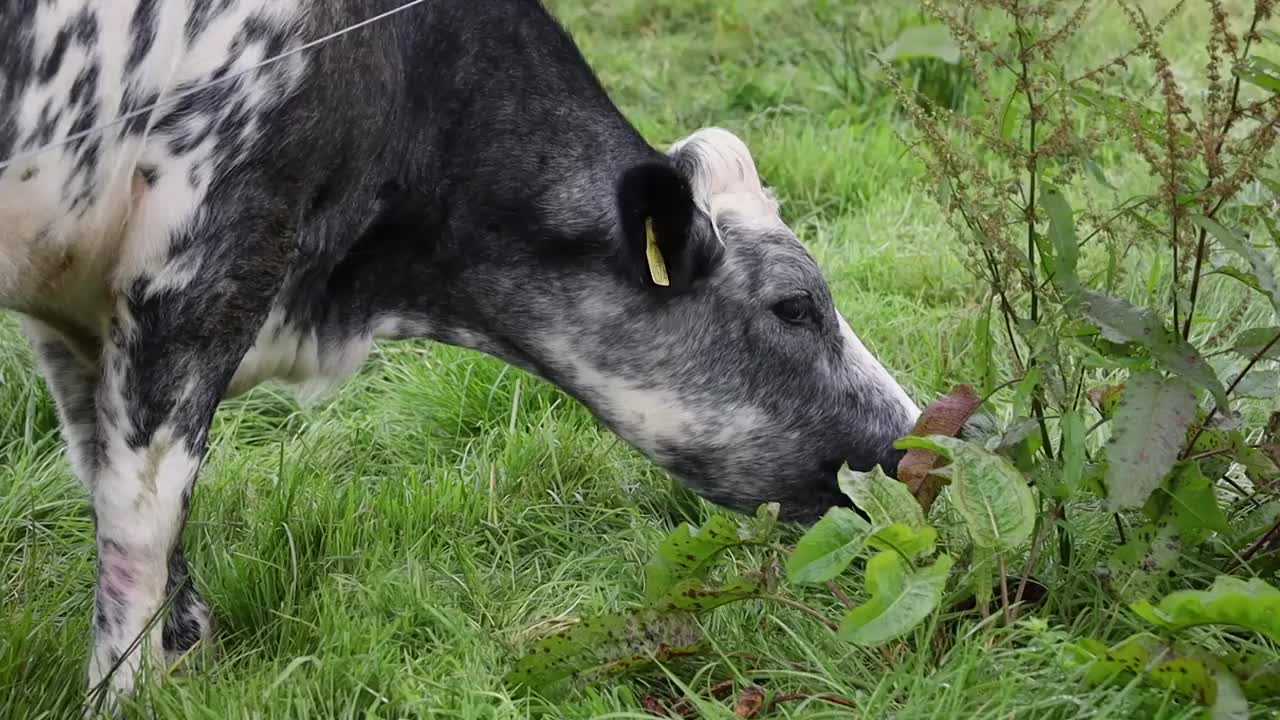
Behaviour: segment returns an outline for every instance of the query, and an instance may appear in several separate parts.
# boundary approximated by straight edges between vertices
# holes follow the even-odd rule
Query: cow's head
[[[748,149],[733,133],[705,128],[675,145],[669,153],[615,171],[609,190],[579,177],[565,181],[574,190],[557,194],[572,201],[554,210],[589,235],[596,215],[603,215],[604,241],[594,241],[592,252],[555,253],[548,244],[489,284],[506,305],[486,313],[495,327],[475,327],[485,338],[475,345],[541,373],[578,398],[622,438],[713,502],[751,513],[761,502],[778,501],[784,518],[812,519],[834,504],[846,504],[835,477],[843,463],[862,471],[879,464],[892,473],[900,456],[891,443],[911,430],[920,410],[862,343],[836,308],[819,266],[780,218],[777,203],[761,183]],[[651,236],[662,261],[657,276],[647,250]],[[592,196],[607,198],[606,209],[590,208]]]

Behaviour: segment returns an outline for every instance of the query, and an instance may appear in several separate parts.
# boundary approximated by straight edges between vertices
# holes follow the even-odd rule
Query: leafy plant
[[[1151,632],[1139,632],[1109,647],[1093,638],[1071,644],[1073,659],[1082,670],[1084,682],[1095,685],[1127,682],[1133,677],[1176,692],[1207,707],[1206,714],[1211,718],[1248,717],[1248,701],[1274,698],[1280,691],[1280,653],[1237,649],[1220,653],[1178,635],[1187,628],[1215,626],[1250,630],[1274,642],[1280,641],[1280,591],[1260,579],[1244,580],[1229,576],[1218,576],[1209,590],[1172,592],[1156,606],[1145,600],[1132,604],[1132,611],[1165,634],[1165,638]]]
[[[1275,0],[1254,0],[1246,17],[1232,17],[1221,0],[1210,0],[1201,93],[1179,77],[1161,47],[1161,34],[1182,3],[1155,20],[1138,3],[1120,3],[1137,40],[1095,68],[1074,68],[1064,56],[1100,3],[1053,0],[924,0],[926,20],[878,52],[882,76],[909,117],[904,139],[937,181],[937,196],[965,249],[965,265],[986,289],[973,325],[980,377],[930,404],[913,433],[895,444],[906,452],[894,480],[881,471],[840,471],[840,486],[855,507],[833,507],[789,549],[780,545],[768,511],[741,527],[717,515],[700,528],[678,527],[647,566],[643,606],[581,622],[532,645],[509,679],[538,689],[571,676],[589,680],[703,651],[700,616],[730,602],[770,602],[799,611],[846,642],[869,647],[906,642],[955,598],[967,594],[985,621],[996,589],[1005,625],[1027,624],[1028,590],[1098,580],[1115,613],[1150,630],[1108,641],[1065,635],[1074,663],[1091,685],[1140,680],[1202,704],[1210,717],[1244,717],[1250,703],[1280,694],[1280,669],[1271,643],[1280,643],[1280,593],[1263,579],[1280,569],[1280,414],[1269,403],[1280,397],[1280,153],[1279,37],[1268,30]],[[926,91],[908,68],[921,59],[961,67],[973,78],[966,115]],[[1076,527],[1114,523],[1114,549],[1089,565],[1074,556]],[[723,558],[751,545],[758,567],[713,581]],[[989,438],[974,438],[975,415],[983,405],[1008,409]],[[839,619],[801,599],[826,584],[845,608]],[[1145,191],[1125,198],[1112,181],[1124,173],[1152,178]],[[864,586],[859,600],[846,598],[837,583],[860,566]],[[1149,267],[1127,260],[1135,247],[1154,260]],[[1141,272],[1145,282],[1121,284],[1122,275]],[[1235,306],[1206,302],[1209,289]],[[832,76],[861,88],[866,77]]]
[[[544,692],[566,679],[596,682],[676,658],[706,651],[698,616],[732,602],[768,601],[799,609],[827,625],[838,638],[856,645],[877,646],[904,638],[940,608],[955,560],[948,554],[937,554],[938,531],[927,522],[923,506],[904,483],[887,476],[879,466],[862,473],[845,467],[838,473],[839,486],[859,510],[835,506],[802,535],[791,550],[777,544],[776,505],[762,505],[753,520],[736,523],[719,514],[697,529],[684,522],[668,535],[645,567],[644,604],[624,610],[591,615],[533,643],[506,677],[510,684]],[[962,507],[972,544],[998,557],[1027,543],[1035,520],[1031,491],[1012,464],[991,450],[944,435],[906,437],[900,444],[923,448],[938,455],[944,465],[931,471],[946,478],[945,495]],[[785,566],[785,581],[795,588],[826,583],[842,575],[859,559],[865,559],[865,603],[850,605],[838,623],[778,588],[776,566]],[[925,409],[919,429],[946,427],[958,432],[956,408],[966,406],[969,387],[960,386]],[[767,550],[757,569],[716,581],[723,554],[753,546]]]
[[[974,546],[969,562],[971,574],[1030,542],[1022,556],[1024,578],[1042,566],[1060,583],[1079,582],[1070,548],[1073,523],[1099,512],[1113,514],[1118,539],[1101,575],[1110,594],[1165,630],[1200,621],[1258,621],[1271,596],[1262,581],[1220,577],[1209,591],[1180,590],[1154,606],[1147,600],[1165,590],[1199,586],[1205,572],[1274,573],[1280,553],[1280,453],[1274,452],[1280,415],[1251,400],[1280,397],[1280,348],[1278,268],[1280,187],[1275,148],[1280,134],[1280,98],[1274,33],[1263,32],[1277,7],[1270,0],[1256,0],[1246,17],[1233,17],[1220,0],[1211,0],[1202,93],[1181,81],[1161,47],[1161,33],[1184,2],[1156,20],[1139,3],[1120,3],[1138,40],[1095,68],[1073,68],[1063,59],[1076,34],[1088,26],[1097,4],[1022,0],[925,1],[928,17],[946,26],[965,63],[975,69],[977,113],[954,114],[923,98],[887,63],[883,66],[911,119],[908,143],[938,181],[937,195],[966,250],[965,264],[988,288],[985,312],[977,326],[984,398],[1005,399],[1011,418],[987,446],[1004,458],[985,467],[983,484],[965,485],[973,459],[951,472],[947,505],[961,516]],[[1206,651],[1132,639],[1119,646],[1089,646],[1095,669],[1114,666],[1178,684],[1219,714],[1257,689],[1226,660]],[[1129,249],[1157,250],[1162,261],[1148,273],[1146,296],[1118,295]],[[1107,175],[1141,167],[1154,179],[1147,193],[1124,198]],[[927,448],[942,456],[955,439],[907,438],[899,447]],[[1218,295],[1239,297],[1235,310],[1208,309],[1204,300],[1211,282]],[[1239,611],[1246,606],[1260,608],[1247,618]]]

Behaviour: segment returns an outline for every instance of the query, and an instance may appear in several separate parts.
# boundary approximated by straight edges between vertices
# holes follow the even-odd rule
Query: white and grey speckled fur
[[[780,501],[786,518],[809,519],[844,501],[833,478],[839,466],[894,465],[891,442],[910,428],[919,411],[838,314],[818,267],[783,221],[743,142],[725,129],[705,128],[663,153],[647,145],[609,100],[569,37],[535,0],[433,0],[274,63],[262,62],[396,6],[395,0],[9,0],[0,9],[0,307],[20,312],[56,401],[74,469],[92,497],[98,541],[94,636],[87,677],[111,705],[131,691],[147,659],[186,651],[208,631],[210,614],[191,583],[180,536],[213,415],[222,399],[273,378],[302,383],[337,379],[361,366],[375,338],[425,337],[490,353],[546,378],[581,400],[619,435],[712,501],[748,511],[763,501]],[[653,284],[644,259],[645,220],[652,220],[673,280],[668,288]],[[141,637],[167,599],[167,615]]]

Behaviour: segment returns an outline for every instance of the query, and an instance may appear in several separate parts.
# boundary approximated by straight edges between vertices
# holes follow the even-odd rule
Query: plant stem
[[[981,248],[993,274],[993,282],[1001,301],[1001,312],[1012,352],[1019,366],[1019,370],[1025,370],[1025,365],[1018,348],[1012,325],[1018,318],[1008,299],[994,259],[986,248]]]
[[[826,584],[828,588],[837,599],[847,608],[853,608],[855,605],[844,591],[839,586],[834,580],[830,580]]]
[[[998,554],[999,567],[1001,584],[1001,596],[1005,621],[1007,625],[1013,624],[1013,615],[1009,600],[1008,579],[1005,559],[1003,554]]]
[[[1058,535],[1059,553],[1059,564],[1068,574],[1071,570],[1072,560],[1073,553],[1072,546],[1072,540],[1068,522],[1055,523]],[[1059,520],[1066,521],[1066,508],[1064,504],[1059,506],[1060,515]]]
[[[1198,234],[1196,255],[1188,311],[1183,328],[1182,335],[1184,340],[1189,339],[1190,329],[1198,297],[1202,267],[1207,241],[1207,231],[1202,227]],[[1230,107],[1217,140],[1214,155],[1219,155],[1230,131],[1240,113],[1238,104],[1242,78],[1236,74],[1233,85]],[[1260,20],[1261,3],[1255,3],[1255,9],[1239,61],[1248,56],[1253,36]],[[1222,196],[1206,216],[1212,218],[1224,203],[1226,197]],[[1206,181],[1206,189],[1212,186],[1214,178],[1210,176]],[[1175,234],[1174,240],[1175,248],[1177,239]],[[1174,271],[1176,277],[1176,265]]]
[[[1054,459],[1054,450],[1045,419],[1043,404],[1039,396],[1039,384],[1032,390],[1035,395],[1032,399],[1032,410],[1038,422],[1040,431],[1042,438],[1042,448],[1049,460]]]
[[[1179,323],[1178,274],[1178,245],[1179,215],[1176,211],[1172,213],[1171,225],[1172,268],[1172,298],[1173,326],[1176,330]],[[1193,288],[1199,276],[1199,259],[1202,253],[1198,252],[1195,274],[1196,280],[1193,280]],[[1189,313],[1183,334],[1185,340],[1189,332],[1191,313]]]
[[[1031,301],[1030,318],[1033,324],[1038,324],[1039,314],[1038,294],[1036,290],[1036,278],[1037,274],[1035,232],[1035,218],[1037,203],[1038,160],[1036,142],[1036,136],[1038,120],[1038,110],[1032,90],[1030,74],[1026,59],[1026,51],[1022,29],[1022,16],[1015,15],[1016,23],[1015,32],[1018,38],[1019,50],[1019,61],[1021,66],[1020,81],[1023,93],[1027,101],[1029,124],[1028,153],[1027,158],[1029,178],[1029,191],[1028,198],[1024,211],[1027,228],[1027,251],[1029,267]]]
[[[1273,526],[1257,540],[1251,544],[1241,556],[1241,561],[1246,563],[1256,555],[1259,551],[1273,540],[1280,537],[1280,519],[1277,520]]]
[[[1060,517],[1062,506],[1061,502],[1057,502],[1048,517],[1049,522],[1044,522],[1044,515],[1037,519],[1039,525],[1021,575],[1013,600],[1015,606],[1021,602],[1030,576],[1038,559],[1048,529],[1056,524],[1056,520]]]
[[[1039,325],[1039,293],[1037,289],[1036,220],[1038,173],[1038,154],[1036,140],[1039,110],[1032,89],[1031,74],[1027,62],[1027,50],[1025,45],[1021,14],[1015,14],[1015,32],[1018,38],[1021,88],[1027,102],[1029,123],[1027,159],[1029,182],[1028,198],[1024,210],[1024,218],[1027,228],[1027,248],[1030,300],[1030,319],[1033,325]],[[1042,437],[1042,449],[1049,459],[1054,459],[1054,450],[1045,419],[1043,397],[1040,386],[1038,382],[1032,389],[1032,410],[1037,420]],[[1029,355],[1027,363],[1028,370],[1036,365],[1036,358]]]
[[[1120,516],[1118,513],[1114,513],[1113,516],[1118,533],[1120,546],[1128,543],[1124,526]]]

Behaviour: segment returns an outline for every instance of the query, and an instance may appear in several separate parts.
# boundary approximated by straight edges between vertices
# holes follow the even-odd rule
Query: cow
[[[840,467],[894,469],[900,456],[892,442],[911,430],[921,411],[839,314],[819,266],[785,222],[745,143],[730,130],[705,127],[662,150],[648,143],[617,108],[567,32],[537,0],[6,0],[0,7],[0,307],[18,313],[55,403],[70,462],[91,499],[96,535],[96,586],[87,682],[109,709],[133,691],[141,667],[189,650],[208,633],[211,612],[193,585],[180,538],[218,404],[267,380],[335,383],[359,368],[376,340],[425,338],[486,353],[547,380],[589,408],[604,426],[711,502],[743,512],[778,501],[783,519],[810,521],[834,505],[848,505],[835,480]]]

